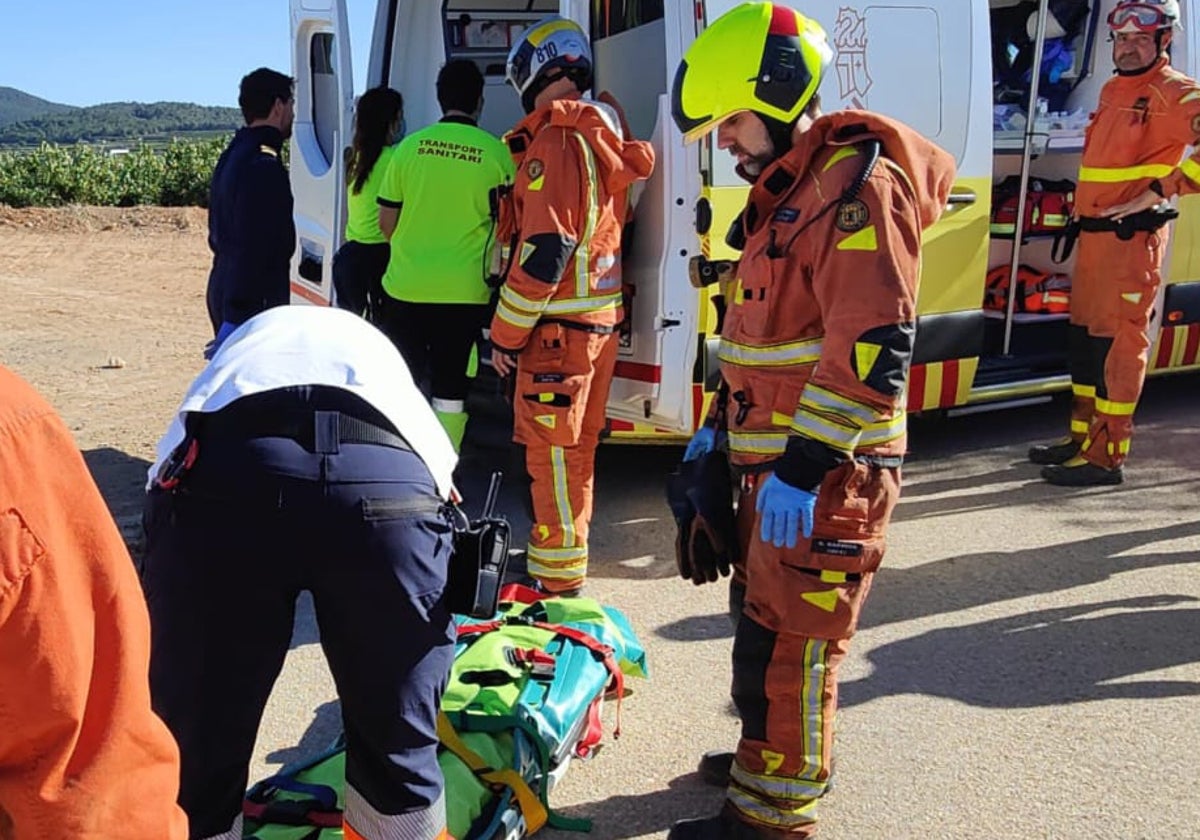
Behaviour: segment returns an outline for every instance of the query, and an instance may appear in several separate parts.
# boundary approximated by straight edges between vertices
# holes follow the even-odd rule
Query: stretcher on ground
[[[645,652],[623,613],[589,598],[552,598],[519,586],[505,588],[499,610],[491,619],[456,618],[457,639],[454,662],[439,721],[439,763],[446,780],[448,831],[457,840],[517,840],[546,826],[587,831],[589,822],[565,817],[549,808],[548,796],[575,759],[591,757],[602,738],[601,711],[606,698],[614,698],[617,705],[615,737],[619,735],[621,699],[626,676],[646,676]],[[259,840],[332,840],[343,837],[341,815],[345,758],[344,743],[339,739],[329,750],[254,785],[246,796],[244,837]]]

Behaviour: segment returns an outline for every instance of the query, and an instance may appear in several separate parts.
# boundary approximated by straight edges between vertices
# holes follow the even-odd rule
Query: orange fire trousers
[[[595,333],[558,324],[539,323],[519,357],[513,395],[514,417],[514,441],[525,446],[525,465],[531,484],[532,522],[527,551],[528,572],[550,592],[566,592],[582,587],[587,573],[589,524],[592,514],[595,453],[605,421],[605,410],[618,350],[616,335]]]
[[[885,530],[900,493],[900,470],[850,461],[828,472],[817,496],[812,539],[800,536],[796,548],[778,548],[760,539],[756,500],[757,486],[767,475],[744,478],[737,510],[746,588],[743,612],[737,622],[733,652],[733,697],[743,724],[727,795],[727,807],[763,834],[805,838],[816,832],[816,804],[826,790],[830,773],[837,697],[837,671],[846,654],[875,572],[883,559]]]
[[[1144,384],[1151,344],[1148,327],[1161,278],[1160,269],[1168,238],[1168,227],[1153,233],[1139,232],[1126,242],[1107,232],[1085,232],[1080,235],[1076,267],[1072,280],[1069,360],[1072,385],[1071,436],[1082,444],[1081,454],[1088,462],[1110,470],[1122,465],[1128,453],[1133,432],[1133,415]]]

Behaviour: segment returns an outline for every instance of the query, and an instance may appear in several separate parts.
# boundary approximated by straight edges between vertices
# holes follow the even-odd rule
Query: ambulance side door
[[[695,31],[692,4],[644,0],[610,3],[592,0],[588,22],[596,64],[595,92],[609,90],[624,107],[634,136],[653,143],[656,164],[650,179],[634,188],[636,201],[631,239],[622,261],[623,276],[630,289],[628,328],[620,336],[620,349],[607,410],[608,417],[650,425],[662,430],[690,433],[694,426],[693,369],[697,351],[698,295],[688,282],[688,259],[699,252],[694,226],[694,208],[699,195],[698,151],[694,145],[686,148],[670,114],[669,93],[673,75]],[[581,14],[578,2],[565,4],[573,16]]]
[[[290,147],[289,171],[294,200],[294,214],[298,243],[292,259],[291,281],[292,301],[327,305],[333,300],[332,259],[342,241],[345,221],[345,186],[342,162],[344,149],[350,142],[353,111],[353,94],[349,32],[345,0],[290,0],[293,75],[295,79],[295,117]]]

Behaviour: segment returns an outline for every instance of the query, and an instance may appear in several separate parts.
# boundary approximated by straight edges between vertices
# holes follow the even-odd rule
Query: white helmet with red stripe
[[[1179,26],[1180,18],[1180,8],[1178,0],[1120,0],[1108,17],[1107,23],[1113,33],[1124,33],[1153,32]]]

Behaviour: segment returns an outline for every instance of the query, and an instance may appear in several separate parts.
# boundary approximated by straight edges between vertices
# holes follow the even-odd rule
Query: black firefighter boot
[[[769,840],[771,835],[761,832],[752,826],[737,819],[728,810],[724,810],[713,817],[681,820],[674,823],[667,834],[667,840]]]
[[[702,782],[708,785],[716,787],[727,787],[730,782],[730,776],[735,754],[731,751],[713,750],[703,754],[698,765],[697,772]],[[832,792],[834,785],[834,777],[835,761],[831,759],[830,773],[826,783],[824,795]]]
[[[1049,444],[1040,444],[1032,446],[1028,452],[1028,458],[1032,463],[1042,465],[1061,465],[1078,455],[1082,444],[1068,437]]]
[[[1043,467],[1041,471],[1042,478],[1050,484],[1069,487],[1083,487],[1117,485],[1123,483],[1123,469],[1119,466],[1110,470],[1091,463],[1079,456],[1057,466],[1052,465]]]

